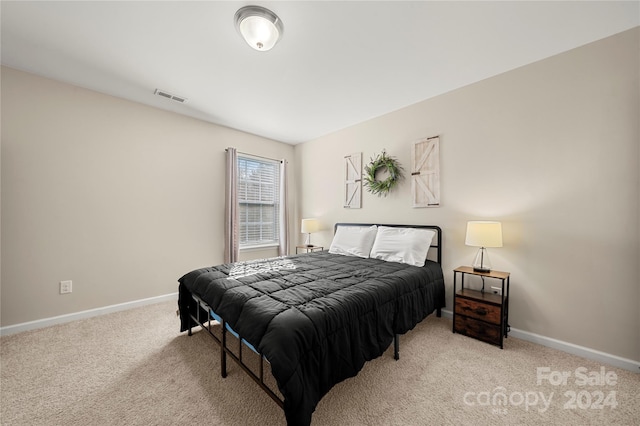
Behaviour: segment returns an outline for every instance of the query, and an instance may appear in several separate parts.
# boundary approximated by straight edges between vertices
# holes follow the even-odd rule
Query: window
[[[280,163],[276,161],[242,155],[238,154],[238,194],[239,216],[239,248],[245,248],[279,245],[279,185]]]

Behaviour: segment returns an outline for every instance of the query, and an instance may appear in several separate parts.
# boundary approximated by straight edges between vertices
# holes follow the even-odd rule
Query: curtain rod
[[[275,159],[258,155],[237,151],[238,154],[240,154],[268,160],[273,161],[279,162],[283,162],[285,160],[281,159]],[[228,148],[226,148],[225,151],[226,153],[228,150]]]

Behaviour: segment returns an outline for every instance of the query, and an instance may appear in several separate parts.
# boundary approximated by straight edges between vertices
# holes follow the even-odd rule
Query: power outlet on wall
[[[72,282],[71,280],[67,280],[65,281],[60,281],[59,286],[59,290],[60,294],[65,294],[72,293]]]

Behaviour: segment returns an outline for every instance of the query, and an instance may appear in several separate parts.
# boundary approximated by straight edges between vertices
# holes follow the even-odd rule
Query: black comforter
[[[289,425],[309,425],[317,403],[338,382],[356,375],[365,362],[381,355],[392,342],[394,335],[407,332],[434,310],[444,306],[444,282],[440,265],[430,261],[422,268],[397,263],[317,252],[302,255],[223,265],[195,270],[180,278],[180,308],[183,331],[188,328],[188,311],[195,308],[188,293],[199,296],[238,333],[262,353],[271,364],[272,372],[284,397],[285,416]]]

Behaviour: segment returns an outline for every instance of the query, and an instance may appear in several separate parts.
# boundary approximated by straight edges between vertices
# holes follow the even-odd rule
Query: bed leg
[[[189,312],[187,316],[188,330],[188,336],[192,336],[192,329],[194,320],[191,313]],[[197,312],[196,310],[196,314],[197,316]]]
[[[394,336],[394,358],[395,360],[399,360],[399,336],[400,335],[396,334]]]
[[[439,319],[442,315],[442,311],[441,308],[437,308],[436,313],[436,315]]]
[[[221,374],[222,378],[227,378],[226,359],[226,324],[223,320],[221,324],[222,330],[222,335],[220,351],[221,353],[221,357],[220,361],[221,367]]]

